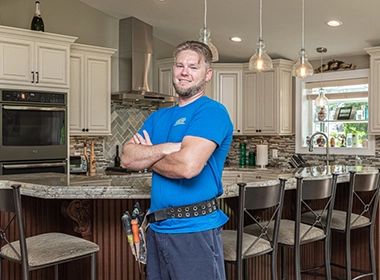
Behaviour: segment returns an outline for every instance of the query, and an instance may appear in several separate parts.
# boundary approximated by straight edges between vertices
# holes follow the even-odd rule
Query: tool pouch
[[[140,262],[146,264],[147,255],[146,236],[146,230],[148,229],[149,225],[147,217],[147,215],[146,214],[141,225],[139,228],[140,244]],[[148,211],[149,213],[149,210]]]

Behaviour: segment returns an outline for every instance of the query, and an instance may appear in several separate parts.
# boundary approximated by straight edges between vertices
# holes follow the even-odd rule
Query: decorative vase
[[[326,120],[327,113],[326,112],[324,107],[321,107],[320,111],[318,113],[318,119],[319,121],[323,121]]]

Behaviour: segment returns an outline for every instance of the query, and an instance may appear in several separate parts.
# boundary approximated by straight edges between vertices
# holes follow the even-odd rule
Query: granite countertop
[[[22,195],[48,199],[150,199],[151,173],[142,173],[127,175],[112,175],[100,174],[90,177],[82,175],[72,175],[51,173],[37,174],[11,175],[5,175],[0,177],[0,188],[5,188],[18,183],[22,185],[21,191]],[[315,179],[322,178],[333,172],[339,172],[338,183],[349,181],[349,171],[354,170],[358,172],[362,172],[371,173],[378,172],[377,168],[372,167],[352,166],[335,165],[333,166],[317,166],[294,169],[266,168],[246,167],[248,168],[230,167],[226,167],[224,171],[222,180],[224,189],[224,193],[222,197],[234,197],[238,195],[238,182],[245,182],[249,186],[262,186],[276,184],[280,177],[287,179],[286,185],[286,189],[290,189],[295,188],[296,181],[295,176],[301,176],[307,179]]]

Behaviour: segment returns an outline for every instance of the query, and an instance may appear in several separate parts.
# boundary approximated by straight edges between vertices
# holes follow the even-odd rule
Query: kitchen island
[[[149,207],[151,179],[151,173],[143,173],[127,175],[111,175],[101,174],[91,177],[79,175],[71,175],[47,173],[44,174],[8,175],[0,177],[0,188],[9,187],[13,184],[18,183],[22,185],[21,192],[23,196],[24,212],[28,236],[48,231],[58,231],[81,236],[98,244],[101,248],[98,254],[98,279],[107,280],[130,280],[145,279],[145,275],[140,273],[137,265],[129,250],[129,246],[121,224],[121,217],[125,210],[132,211],[134,203],[139,202],[143,210]],[[319,166],[299,169],[257,168],[226,168],[223,174],[224,193],[221,199],[221,207],[231,219],[224,227],[231,229],[236,228],[235,210],[237,205],[238,186],[236,182],[245,182],[249,185],[258,186],[276,184],[280,177],[288,179],[286,183],[286,200],[284,210],[285,217],[294,211],[292,203],[296,181],[295,176],[311,177],[316,178],[325,176],[332,171],[340,173],[338,180],[339,185],[337,199],[342,199],[346,196],[349,177],[348,171],[353,170],[364,172],[377,172],[377,168],[348,166]],[[89,279],[89,264],[87,259],[70,264],[65,264],[60,271],[60,279]],[[251,263],[253,279],[265,279],[269,276],[267,269],[268,264],[266,258],[259,258]],[[18,274],[19,266],[4,262],[3,279],[16,280]],[[32,272],[32,280],[52,279],[52,270],[46,269],[40,271]],[[366,246],[356,239],[355,243],[359,253]],[[313,247],[308,250],[312,253],[318,252],[318,248]],[[309,256],[314,262],[321,256]],[[379,247],[379,238],[377,233],[376,247]],[[288,272],[291,280],[292,268],[288,268]],[[1,223],[9,218],[1,216]],[[16,238],[16,233],[13,234],[9,239]],[[352,237],[360,240],[360,235]],[[230,275],[228,279],[233,279]]]

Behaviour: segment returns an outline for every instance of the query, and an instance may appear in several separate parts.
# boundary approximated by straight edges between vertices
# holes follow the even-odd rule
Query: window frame
[[[295,128],[295,139],[296,137],[295,149],[296,153],[307,154],[326,154],[326,147],[313,147],[313,152],[309,152],[308,148],[306,145],[306,134],[303,138],[302,131],[311,131],[313,127],[311,127],[313,115],[313,106],[306,93],[306,83],[315,83],[321,80],[321,76],[322,74],[322,87],[324,82],[339,80],[346,80],[362,78],[368,78],[368,84],[370,83],[369,78],[370,73],[368,69],[360,69],[358,70],[347,70],[332,72],[325,72],[321,74],[314,74],[313,76],[302,79],[297,77],[295,79],[296,89],[295,93],[296,95]],[[375,136],[371,135],[368,135],[368,148],[358,147],[329,147],[330,151],[330,154],[339,155],[375,155]],[[307,134],[309,136],[314,132]],[[369,118],[367,122],[371,122]],[[371,108],[368,105],[368,110]]]

